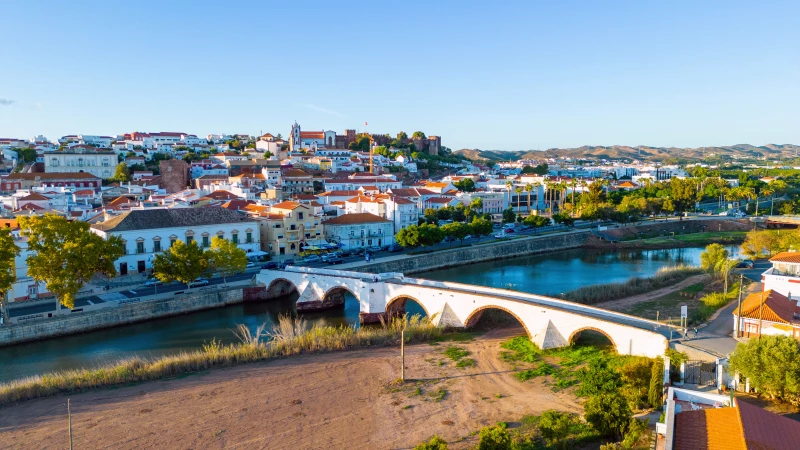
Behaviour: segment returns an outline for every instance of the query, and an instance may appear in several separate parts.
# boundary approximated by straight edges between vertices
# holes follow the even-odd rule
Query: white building
[[[338,216],[323,222],[324,231],[326,240],[339,243],[346,250],[377,246],[381,247],[390,245],[394,243],[393,225],[392,221],[386,219],[370,213],[355,213]]]
[[[230,240],[249,253],[260,251],[260,236],[258,222],[237,212],[217,207],[203,207],[199,208],[153,209],[129,211],[92,226],[91,230],[106,239],[110,236],[120,236],[125,243],[125,254],[115,263],[119,274],[124,275],[134,272],[143,273],[152,268],[153,260],[157,254],[168,249],[173,242],[181,240],[187,243],[195,242],[205,249],[209,248],[213,237],[220,237]]]
[[[794,299],[800,299],[800,252],[793,252],[781,252],[771,258],[772,267],[766,271],[762,273],[763,291],[773,290],[787,297]]]
[[[116,152],[97,149],[92,147],[78,146],[60,151],[44,152],[45,173],[67,173],[86,172],[101,178],[112,178],[118,160]]]

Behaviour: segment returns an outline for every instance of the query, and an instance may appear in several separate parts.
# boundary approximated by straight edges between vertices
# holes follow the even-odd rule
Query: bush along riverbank
[[[37,398],[86,391],[92,389],[167,378],[222,367],[226,367],[306,353],[327,352],[372,347],[399,346],[401,333],[405,330],[405,342],[410,343],[424,342],[445,338],[447,331],[433,324],[431,318],[416,316],[395,318],[379,327],[328,326],[318,323],[310,325],[303,319],[294,319],[284,315],[270,331],[263,325],[253,332],[241,324],[236,332],[241,341],[237,344],[223,345],[216,341],[205,344],[200,350],[152,359],[135,357],[94,369],[79,369],[30,377],[0,385],[0,406]]]
[[[657,232],[653,232],[648,235],[643,233],[640,238],[629,238],[616,242],[609,242],[593,236],[587,240],[583,247],[597,249],[632,249],[649,250],[683,248],[702,246],[714,243],[726,245],[740,244],[744,242],[747,234],[747,231],[722,231],[720,232],[706,232],[677,235],[673,235],[662,236]]]
[[[587,286],[565,293],[565,299],[575,302],[590,305],[623,298],[644,293],[675,284],[691,276],[704,273],[700,267],[679,265],[660,269],[654,276],[645,278],[635,277],[623,282]]]

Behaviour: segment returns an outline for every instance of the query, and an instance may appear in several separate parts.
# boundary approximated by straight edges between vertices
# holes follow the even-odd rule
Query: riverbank
[[[500,357],[500,343],[525,332],[520,328],[509,330],[496,330],[470,341],[451,344],[470,352],[475,366],[460,368],[443,354],[448,345],[411,345],[406,348],[406,376],[414,381],[402,387],[393,382],[400,377],[399,352],[396,347],[300,356],[201,373],[194,376],[71,395],[73,436],[75,448],[171,448],[178,442],[189,448],[220,448],[243,447],[268,448],[409,448],[437,434],[452,442],[484,426],[551,409],[580,413],[581,407],[572,394],[553,391],[538,380],[521,384]],[[61,396],[5,407],[0,415],[0,440],[10,447],[41,448],[63,447],[67,439],[65,397]],[[456,442],[450,448],[461,449]]]
[[[704,246],[714,243],[725,245],[731,245],[743,243],[746,237],[747,231],[724,231],[720,232],[711,232],[699,233],[671,236],[662,236],[644,239],[636,239],[624,241],[610,242],[592,235],[583,245],[583,247],[594,249],[614,249],[619,250],[630,249],[653,250],[661,249],[684,248]]]

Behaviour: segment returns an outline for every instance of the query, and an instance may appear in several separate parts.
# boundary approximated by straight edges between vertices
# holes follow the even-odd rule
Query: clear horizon
[[[625,2],[609,5],[590,2],[463,4],[409,2],[378,4],[368,2],[238,3],[234,6],[208,2],[140,2],[135,6],[94,1],[62,3],[8,2],[0,5],[5,30],[0,56],[7,66],[0,74],[0,137],[27,138],[42,134],[53,140],[65,134],[115,135],[135,131],[182,131],[198,135],[270,132],[287,136],[295,119],[306,130],[353,128],[372,133],[422,132],[442,137],[442,144],[452,149],[527,150],[597,146],[709,147],[733,145],[800,144],[797,105],[800,101],[800,41],[793,22],[800,14],[797,2],[675,2],[668,5]]]

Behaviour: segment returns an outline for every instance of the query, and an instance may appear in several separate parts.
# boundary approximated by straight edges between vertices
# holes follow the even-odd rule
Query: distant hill
[[[455,152],[471,160],[478,161],[514,161],[522,159],[542,159],[563,157],[597,159],[633,159],[652,161],[659,161],[676,158],[683,160],[731,159],[735,158],[757,159],[765,157],[769,159],[794,158],[800,154],[800,146],[791,144],[770,144],[762,146],[754,146],[747,144],[737,144],[739,145],[712,147],[688,148],[637,146],[584,146],[576,148],[556,148],[543,151],[529,150],[508,151],[496,150],[462,149]]]

